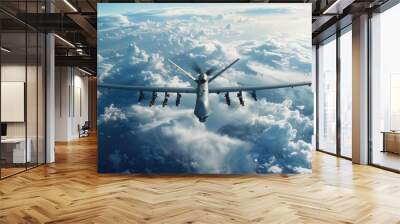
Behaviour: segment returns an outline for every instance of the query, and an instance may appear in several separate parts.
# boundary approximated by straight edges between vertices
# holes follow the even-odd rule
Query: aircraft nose
[[[199,121],[203,123],[206,122],[207,118],[208,117],[201,117],[203,118],[199,118]]]
[[[208,117],[209,116],[198,116],[196,115],[199,121],[203,123],[206,122],[206,121]]]

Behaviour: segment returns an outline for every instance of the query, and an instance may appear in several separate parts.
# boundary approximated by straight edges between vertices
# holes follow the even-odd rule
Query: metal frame
[[[27,110],[27,91],[28,71],[28,24],[25,23],[25,81],[24,106],[24,110],[25,130],[25,169],[26,171],[28,167],[27,165],[28,157],[27,153],[28,141],[27,143],[28,135],[28,129]],[[25,1],[25,12],[27,12],[27,1]],[[25,13],[25,20],[27,17],[27,13]]]
[[[0,50],[0,125],[1,123],[1,84],[2,74],[1,70],[2,72],[1,66],[2,68],[1,60],[2,62],[2,53]],[[2,45],[2,33],[1,31],[0,33],[0,48]],[[1,165],[1,159],[2,147],[0,143],[0,145],[0,165]],[[0,167],[0,181],[2,176],[2,174],[1,170],[2,172],[1,166]],[[2,23],[0,23],[0,32],[2,27]],[[1,138],[1,133],[0,136]]]
[[[341,154],[341,106],[340,108],[341,100],[340,88],[341,82],[341,58],[340,51],[341,39],[340,41],[341,34],[341,30],[337,30],[336,33],[336,153],[340,158]]]
[[[315,108],[316,106],[315,113],[316,113],[314,116],[316,121],[315,122],[316,127],[315,136],[316,148],[318,151],[319,147],[319,71],[319,62],[318,64],[319,58],[319,44],[317,44],[315,49],[316,49],[315,55],[316,55],[315,59],[316,57],[315,76],[315,84],[316,88],[315,89],[316,99],[316,103]]]
[[[368,67],[367,72],[368,72],[367,77],[368,88],[367,93],[368,91],[367,102],[367,109],[368,107],[367,116],[368,121],[367,128],[367,133],[368,149],[367,162],[368,164],[372,164],[373,159],[372,136],[372,100],[371,93],[372,95],[372,85],[371,81],[372,79],[371,75],[372,67],[371,61],[372,53],[372,41],[371,24],[372,14],[370,11],[368,14],[368,18],[367,43],[368,47],[367,60]]]

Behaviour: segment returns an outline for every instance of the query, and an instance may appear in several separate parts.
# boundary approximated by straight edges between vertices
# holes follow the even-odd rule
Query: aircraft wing
[[[178,93],[196,93],[196,89],[191,87],[184,88],[174,87],[157,87],[137,86],[123,85],[113,84],[99,84],[98,86],[102,88],[111,88],[116,89],[131,90],[136,91],[155,92],[159,92]]]
[[[250,86],[244,87],[246,86],[231,87],[211,88],[209,88],[209,93],[213,93],[232,92],[237,92],[244,91],[244,92],[248,91],[265,90],[270,89],[285,88],[290,87],[303,86],[307,85],[310,86],[311,84],[311,82],[299,82],[295,83],[277,84],[272,85],[258,86]]]

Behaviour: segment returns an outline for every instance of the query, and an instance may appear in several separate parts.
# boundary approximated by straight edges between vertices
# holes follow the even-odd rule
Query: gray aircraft
[[[150,107],[154,105],[159,92],[164,93],[164,99],[162,103],[163,107],[167,105],[170,94],[168,93],[177,93],[176,102],[176,106],[179,106],[182,97],[181,93],[189,93],[196,94],[196,102],[194,112],[195,116],[199,119],[200,122],[205,122],[210,114],[211,110],[209,104],[209,93],[215,93],[217,94],[224,93],[225,101],[229,107],[231,104],[229,93],[233,92],[237,92],[237,96],[241,105],[244,106],[243,92],[251,92],[252,99],[257,100],[256,91],[261,90],[272,89],[311,85],[311,82],[307,82],[287,83],[261,86],[235,87],[231,87],[209,88],[209,84],[239,60],[237,59],[221,70],[213,75],[215,69],[211,68],[204,72],[195,62],[192,67],[197,74],[197,78],[191,73],[185,70],[169,59],[168,60],[176,69],[189,78],[196,84],[196,87],[179,88],[175,87],[156,87],[134,86],[128,85],[106,84],[99,84],[99,87],[122,89],[131,90],[140,92],[139,95],[138,102],[142,101],[145,97],[143,92],[152,92],[152,97],[149,104]]]

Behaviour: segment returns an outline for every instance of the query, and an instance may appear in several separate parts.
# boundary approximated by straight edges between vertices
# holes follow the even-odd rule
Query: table
[[[3,160],[4,158],[7,162],[16,164],[21,163],[31,162],[31,148],[32,142],[30,138],[27,139],[27,146],[25,151],[25,138],[4,138],[6,139],[1,139],[2,150],[1,155]]]
[[[383,133],[383,148],[382,152],[390,152],[398,154],[400,154],[400,131],[384,131],[380,133]]]

